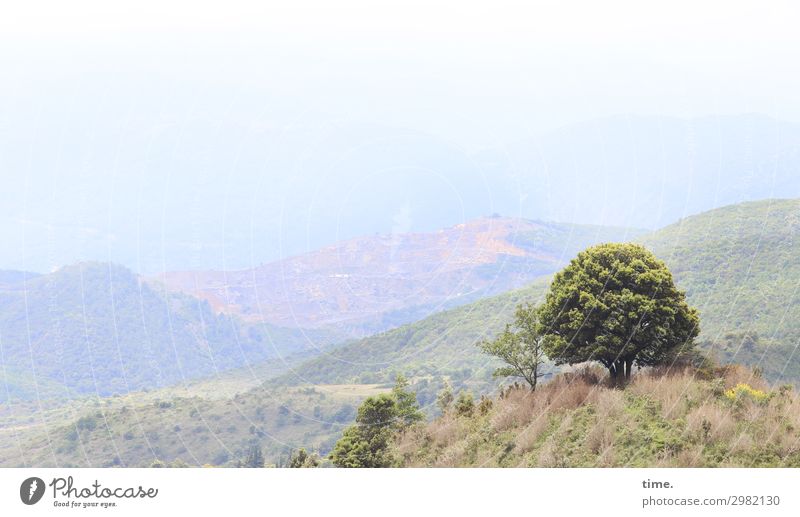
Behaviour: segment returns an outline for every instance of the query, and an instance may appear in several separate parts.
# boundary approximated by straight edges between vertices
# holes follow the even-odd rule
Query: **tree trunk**
[[[630,374],[630,365],[632,365],[632,361],[627,361],[619,358],[608,366],[610,376],[614,384],[621,384],[625,382],[625,380],[629,378]]]
[[[618,383],[620,378],[623,374],[623,367],[620,361],[615,361],[608,366],[610,377],[614,384]]]
[[[625,378],[626,380],[630,380],[631,375],[632,371],[633,359],[631,358],[625,360]]]

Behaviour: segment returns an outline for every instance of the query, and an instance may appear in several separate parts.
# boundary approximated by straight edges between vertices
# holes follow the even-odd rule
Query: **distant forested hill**
[[[38,273],[24,271],[8,270],[0,270],[0,287],[9,287],[40,276]]]
[[[550,277],[546,276],[533,281],[529,286],[478,301],[433,315],[421,320],[362,339],[353,340],[302,363],[281,376],[267,382],[266,386],[292,386],[326,384],[363,384],[380,383],[389,386],[399,373],[410,378],[423,409],[433,411],[436,394],[446,378],[458,389],[469,389],[478,393],[491,392],[499,382],[492,379],[492,371],[500,365],[498,361],[481,353],[476,345],[479,340],[493,338],[512,318],[516,306],[521,303],[537,303],[542,300],[549,285]]]
[[[725,207],[684,219],[640,240],[668,264],[680,286],[687,291],[689,301],[700,309],[704,346],[718,353],[721,359],[761,366],[772,380],[800,381],[800,354],[795,351],[800,342],[800,199],[751,202]]]
[[[163,386],[266,359],[280,353],[290,353],[325,342],[320,334],[306,334],[266,325],[244,326],[234,318],[215,314],[206,303],[185,295],[166,294],[151,286],[123,267],[102,263],[80,263],[49,274],[22,279],[17,275],[3,275],[14,280],[0,284],[0,372],[6,387],[0,398],[88,394],[107,395]]]

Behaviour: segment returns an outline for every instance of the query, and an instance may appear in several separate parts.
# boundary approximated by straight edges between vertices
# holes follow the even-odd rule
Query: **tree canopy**
[[[335,445],[329,457],[337,467],[350,467],[371,468],[392,466],[395,460],[389,449],[396,432],[402,430],[424,418],[417,403],[415,394],[407,390],[408,382],[403,376],[398,376],[392,392],[367,398],[358,409],[355,425],[348,427]]]
[[[398,420],[397,425],[402,428],[408,427],[413,424],[424,420],[424,416],[419,407],[415,393],[408,390],[409,383],[406,377],[399,374],[396,378],[395,385],[392,391],[392,395],[396,403],[396,417]]]
[[[564,269],[555,276],[545,301],[538,311],[539,322],[548,337],[544,342],[544,349],[550,359],[557,364],[573,364],[592,360],[602,362],[613,378],[630,377],[632,365],[649,366],[665,363],[680,352],[691,348],[699,331],[698,311],[687,304],[684,293],[675,286],[672,275],[666,265],[640,244],[603,244],[583,251]]]
[[[246,456],[243,462],[239,462],[241,467],[252,468],[261,468],[265,466],[265,461],[261,447],[261,446],[256,443],[252,443],[249,447],[247,451]]]

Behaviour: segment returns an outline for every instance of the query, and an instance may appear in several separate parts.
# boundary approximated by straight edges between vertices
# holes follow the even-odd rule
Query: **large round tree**
[[[613,378],[629,377],[634,364],[641,366],[652,366],[670,361],[679,352],[691,348],[699,331],[698,311],[687,304],[684,293],[675,286],[672,275],[667,266],[644,247],[636,244],[602,244],[583,251],[563,270],[555,276],[544,304],[540,307],[539,321],[546,336],[544,347],[548,357],[557,364],[573,364],[588,361],[598,361],[607,368]]]

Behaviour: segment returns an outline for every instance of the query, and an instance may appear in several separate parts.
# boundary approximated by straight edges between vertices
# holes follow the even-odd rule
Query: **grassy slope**
[[[714,349],[722,360],[762,366],[769,379],[796,383],[800,376],[800,354],[793,353],[800,336],[800,241],[800,200],[768,200],[730,206],[687,218],[640,240],[668,264],[681,288],[685,289],[690,302],[700,309],[702,338],[706,347]]]
[[[800,466],[800,397],[790,391],[774,390],[763,403],[744,395],[730,401],[724,391],[742,381],[768,392],[766,385],[743,367],[730,367],[720,372],[717,380],[701,380],[691,372],[684,371],[668,374],[652,372],[639,374],[625,390],[610,388],[597,381],[597,373],[562,375],[533,393],[525,389],[509,390],[483,412],[475,408],[471,414],[458,415],[454,410],[428,424],[409,431],[398,439],[396,451],[403,466],[482,467],[707,467],[711,466],[746,467]]]

